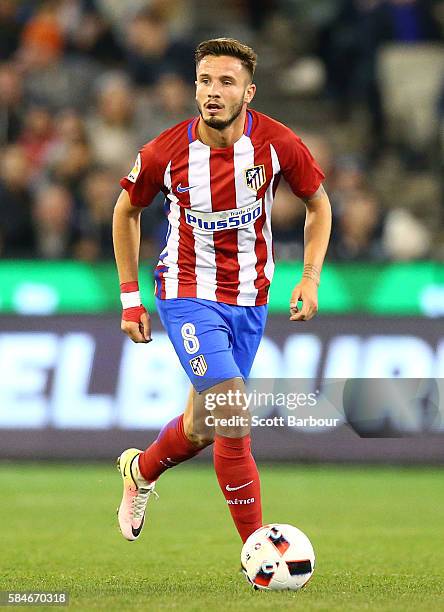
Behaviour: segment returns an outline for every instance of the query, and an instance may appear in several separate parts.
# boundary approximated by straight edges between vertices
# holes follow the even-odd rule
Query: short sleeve
[[[140,149],[133,167],[127,176],[120,179],[120,185],[128,192],[132,206],[147,207],[159,191],[163,190],[163,173],[158,158],[156,160],[154,140]]]
[[[307,147],[298,136],[289,129],[287,129],[284,136],[276,143],[276,148],[282,173],[295,195],[301,198],[306,198],[311,196],[317,191],[325,176]]]

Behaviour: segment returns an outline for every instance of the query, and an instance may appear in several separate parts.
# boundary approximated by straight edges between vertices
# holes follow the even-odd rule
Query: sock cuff
[[[184,414],[182,414],[177,417],[176,426],[176,432],[177,430],[179,436],[185,441],[189,440],[188,439],[185,434],[184,425],[184,421],[183,423],[184,418]]]
[[[249,452],[251,448],[251,438],[250,433],[244,436],[239,438],[232,438],[215,434],[215,446],[228,451],[232,450],[235,451],[245,451]]]
[[[185,433],[184,424],[184,414],[182,414],[177,418],[176,429],[177,432],[184,444],[186,444],[189,449],[192,450],[197,451],[197,452],[202,449],[197,449],[197,448],[188,438]]]

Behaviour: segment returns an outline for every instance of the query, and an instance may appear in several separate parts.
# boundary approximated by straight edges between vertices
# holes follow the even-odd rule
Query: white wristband
[[[133,307],[137,307],[141,305],[140,292],[135,290],[134,292],[130,292],[120,293],[120,297],[123,309],[125,309]]]

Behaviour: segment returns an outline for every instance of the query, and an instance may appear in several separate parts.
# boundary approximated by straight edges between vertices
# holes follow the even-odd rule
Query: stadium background
[[[149,610],[293,610],[303,601],[304,610],[443,610],[442,487],[443,442],[444,302],[443,180],[444,144],[443,0],[228,0],[215,4],[202,0],[68,0],[32,1],[0,0],[0,488],[0,590],[68,591],[76,609]],[[272,214],[278,268],[271,292],[269,326],[253,370],[255,384],[271,381],[284,389],[319,386],[337,393],[327,412],[341,421],[338,428],[256,428],[253,435],[254,452],[261,462],[264,520],[294,523],[310,536],[318,556],[315,576],[304,593],[253,593],[238,575],[239,544],[214,476],[209,456],[173,469],[157,484],[161,502],[152,504],[141,543],[129,545],[118,534],[114,513],[121,486],[113,460],[124,447],[149,444],[164,421],[182,410],[187,384],[154,312],[155,341],[148,346],[135,346],[120,333],[119,288],[111,251],[111,218],[120,178],[131,169],[138,147],[163,129],[195,113],[193,98],[193,46],[202,39],[226,34],[251,44],[259,53],[255,107],[288,123],[303,137],[324,169],[334,215],[334,230],[320,289],[320,312],[312,322],[290,326],[287,300],[301,270],[303,207],[281,183]],[[152,270],[166,230],[160,199],[144,212],[140,280],[146,305],[153,308]],[[353,392],[346,426],[341,398],[346,378]],[[403,394],[384,385],[404,380]]]

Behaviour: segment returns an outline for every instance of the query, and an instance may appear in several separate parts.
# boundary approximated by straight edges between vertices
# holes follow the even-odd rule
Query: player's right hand
[[[134,343],[148,343],[152,341],[151,334],[151,322],[149,314],[143,305],[124,309],[122,313],[121,329]]]

